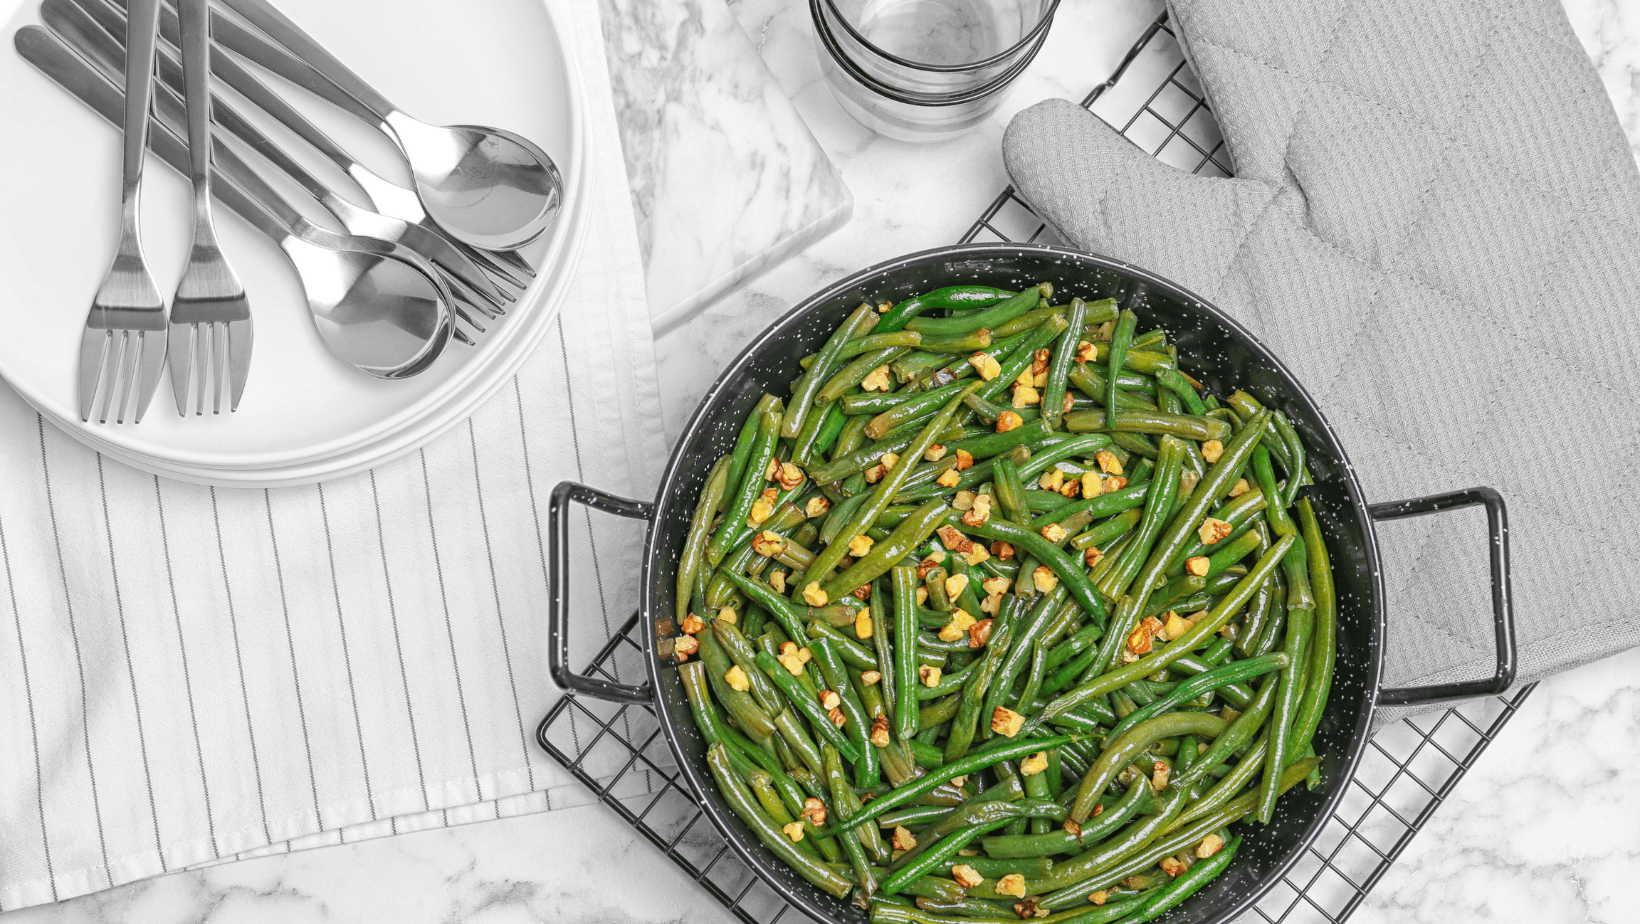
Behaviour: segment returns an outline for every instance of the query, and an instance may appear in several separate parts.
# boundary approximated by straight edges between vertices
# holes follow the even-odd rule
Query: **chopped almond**
[[[1023,876],[1018,873],[1010,873],[998,879],[996,885],[996,891],[1000,894],[1007,895],[1017,898],[1023,898],[1026,890],[1026,884]]]
[[[828,690],[820,690],[818,694],[818,699],[822,707],[829,710],[840,707],[841,700],[839,694],[834,691]]]
[[[1024,368],[1016,377],[1012,386],[1031,386],[1034,382],[1034,373],[1028,368]]]
[[[794,489],[803,483],[805,476],[801,469],[793,463],[787,462],[781,464],[779,472],[776,479],[782,489],[789,491]]]
[[[1102,493],[1111,493],[1127,487],[1129,481],[1126,477],[1118,476],[1105,476],[1102,480]]]
[[[960,596],[970,583],[967,574],[959,573],[950,575],[943,582],[947,597],[953,600]]]
[[[854,537],[849,541],[848,548],[850,554],[857,558],[862,558],[868,554],[874,544],[874,540],[868,535],[861,534]]]
[[[1154,790],[1158,792],[1166,789],[1169,780],[1170,770],[1169,765],[1161,761],[1155,761],[1153,764],[1153,772],[1151,780],[1151,785]]]
[[[888,718],[886,714],[879,714],[873,721],[869,737],[872,746],[887,748],[890,743]]]
[[[808,500],[805,505],[804,511],[806,518],[817,518],[826,514],[831,509],[831,501],[823,495],[816,495]]]
[[[681,628],[684,633],[689,635],[693,635],[701,631],[705,626],[704,621],[698,616],[692,612],[687,614],[681,624]]]
[[[1123,475],[1123,468],[1122,463],[1116,455],[1108,450],[1102,450],[1096,454],[1095,458],[1102,472],[1112,475]]]
[[[1072,819],[1067,818],[1062,824],[1062,829],[1073,836],[1080,837],[1081,831],[1081,825]]]
[[[952,508],[956,510],[965,512],[972,509],[974,502],[978,496],[974,492],[966,490],[960,490],[954,497],[951,503]]]
[[[993,732],[1011,738],[1018,734],[1024,723],[1026,717],[1006,707],[998,706],[994,710],[990,720],[990,727]]]
[[[1073,475],[1067,478],[1060,488],[1058,492],[1065,497],[1074,499],[1080,494],[1080,480]]]
[[[917,846],[917,840],[907,828],[902,825],[896,825],[892,834],[891,843],[894,849],[909,851]]]
[[[1013,904],[1013,910],[1020,919],[1029,919],[1047,917],[1049,913],[1047,909],[1040,907],[1037,898],[1027,898]]]
[[[1201,447],[1201,453],[1203,458],[1210,463],[1216,463],[1222,455],[1224,448],[1223,443],[1218,440],[1206,440]]]
[[[786,543],[785,539],[777,533],[770,531],[764,531],[755,537],[752,542],[752,548],[758,554],[765,557],[774,557],[784,551]]]
[[[881,680],[882,675],[879,671],[873,670],[868,670],[860,673],[861,682],[865,685],[869,686],[877,684]]]
[[[801,662],[805,664],[812,660],[812,651],[806,646],[797,649],[796,653]]]
[[[1043,537],[1049,541],[1056,544],[1063,540],[1069,535],[1068,531],[1061,525],[1057,523],[1051,523],[1041,528],[1040,532]]]
[[[1004,412],[998,416],[995,426],[996,432],[1008,432],[1023,426],[1023,418],[1016,412],[1010,410]]]
[[[1176,877],[1187,870],[1187,867],[1181,862],[1172,856],[1161,859],[1160,866],[1163,871],[1171,877]]]
[[[959,472],[968,470],[974,466],[974,458],[970,452],[959,448],[956,452],[956,463],[955,467]]]
[[[847,721],[846,716],[839,708],[833,708],[827,711],[827,717],[836,727],[841,728],[845,726]]]
[[[1249,484],[1245,478],[1239,478],[1229,492],[1229,497],[1233,498],[1238,497],[1248,492],[1251,488]]]
[[[869,392],[873,391],[886,392],[890,391],[892,386],[889,374],[889,366],[883,365],[874,369],[861,381],[861,390]]]
[[[935,550],[932,554],[921,561],[917,566],[916,570],[918,581],[925,580],[929,572],[943,563],[947,554],[942,550]]]
[[[778,459],[771,458],[765,471],[764,480],[774,480],[779,474],[780,463]]]
[[[878,459],[884,467],[886,471],[894,469],[900,460],[900,456],[896,453],[892,452],[886,452]]]
[[[1107,321],[1100,325],[1095,334],[1097,340],[1103,343],[1107,343],[1112,340],[1114,331],[1115,321]]]
[[[1090,547],[1085,550],[1084,556],[1086,564],[1090,567],[1096,564],[1104,557],[1104,553],[1096,547]]]
[[[985,880],[972,866],[964,864],[956,864],[951,867],[951,873],[954,880],[965,889],[972,889],[982,884]]]
[[[930,688],[938,686],[942,675],[942,671],[940,667],[931,665],[919,665],[918,670],[918,676],[923,685]]]
[[[1198,556],[1187,559],[1185,567],[1187,572],[1196,576],[1206,576],[1210,567],[1210,562],[1207,557]]]
[[[991,635],[994,623],[992,619],[983,619],[974,623],[968,630],[969,638],[969,645],[971,649],[977,649],[985,646],[988,642]]]
[[[776,660],[793,676],[801,676],[804,672],[804,664],[801,658],[794,654],[778,656]]]
[[[1000,560],[1005,561],[1013,559],[1015,555],[1015,550],[1013,544],[1000,540],[992,542],[990,552]]]
[[[995,616],[999,611],[1002,599],[1002,593],[986,595],[980,602],[980,611],[991,616]]]
[[[1169,640],[1178,638],[1195,625],[1195,620],[1181,617],[1169,610],[1164,623],[1163,630]]]
[[[1039,479],[1038,485],[1043,489],[1057,492],[1063,485],[1065,478],[1065,473],[1061,470],[1057,468],[1053,468],[1043,474]]]
[[[1059,581],[1058,577],[1047,565],[1039,565],[1032,573],[1033,584],[1040,593],[1050,593],[1057,585]]]
[[[773,513],[778,495],[775,489],[771,488],[763,491],[753,504],[746,522],[749,527],[759,528]]]
[[[1023,408],[1040,403],[1041,399],[1040,394],[1034,386],[1026,385],[1016,385],[1012,392],[1012,407],[1017,408]]]
[[[962,522],[969,527],[980,527],[990,518],[991,510],[990,495],[977,495],[970,509],[965,512],[962,518]]]
[[[865,480],[868,484],[874,484],[878,482],[883,478],[887,471],[886,467],[883,464],[880,463],[867,467],[862,473]]]
[[[1102,480],[1099,474],[1091,471],[1083,473],[1080,477],[1080,486],[1083,497],[1088,498],[1098,497],[1103,493]]]
[[[961,531],[950,525],[946,524],[937,528],[936,533],[945,549],[961,554],[960,553],[964,547],[972,542]]]
[[[1097,890],[1089,894],[1089,901],[1095,905],[1104,905],[1108,898],[1108,892],[1105,890]]]
[[[1007,592],[1011,583],[1010,578],[999,576],[986,579],[981,582],[982,589],[988,594],[1002,594]]]
[[[1046,770],[1048,766],[1048,759],[1046,751],[1041,751],[1027,758],[1019,764],[1019,768],[1022,775],[1033,776]]]
[[[674,643],[674,657],[680,663],[686,660],[690,656],[698,652],[699,648],[699,642],[694,636],[686,635],[676,639]]]
[[[805,825],[800,821],[795,821],[782,827],[783,833],[793,842],[798,842],[803,839],[805,832]]]
[[[734,665],[725,674],[725,680],[732,689],[739,692],[744,692],[749,690],[750,685],[748,677],[740,666]]]
[[[1207,859],[1218,853],[1225,846],[1225,840],[1221,835],[1214,833],[1205,837],[1198,845],[1195,851],[1196,858]]]
[[[967,361],[972,365],[983,380],[989,381],[994,379],[999,375],[1001,370],[1000,363],[988,353],[982,352],[976,352]]]
[[[1061,408],[1061,413],[1069,413],[1075,408],[1075,398],[1067,391],[1062,395]]]
[[[962,478],[954,466],[943,471],[936,479],[936,483],[942,487],[953,488],[957,486]]]
[[[785,571],[776,570],[771,572],[769,582],[776,591],[782,594],[786,592],[787,586],[786,579],[787,575]]]
[[[919,606],[926,605],[928,599],[929,593],[925,585],[916,587],[916,601]]]
[[[829,597],[817,582],[810,582],[803,590],[802,595],[806,603],[814,607],[826,606],[829,602]]]
[[[885,314],[894,307],[894,303],[889,301],[882,301],[877,304],[876,311],[880,314]]]
[[[1198,530],[1198,535],[1203,545],[1214,545],[1229,536],[1233,532],[1233,527],[1229,522],[1208,516]]]
[[[872,638],[874,634],[874,621],[869,607],[861,610],[856,614],[854,626],[856,637],[863,640]]]
[[[816,827],[823,827],[827,819],[827,811],[824,802],[813,796],[805,798],[801,815]]]
[[[1094,344],[1085,340],[1083,340],[1078,343],[1074,358],[1077,363],[1084,363],[1096,360],[1097,354],[1097,349]]]
[[[942,444],[932,444],[924,453],[924,459],[929,462],[936,462],[943,458],[947,453],[947,448]]]

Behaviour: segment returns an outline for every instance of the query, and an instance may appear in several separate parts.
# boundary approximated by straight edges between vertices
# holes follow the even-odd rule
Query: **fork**
[[[112,410],[116,423],[123,423],[129,410],[134,423],[141,421],[165,367],[167,308],[157,289],[143,254],[138,217],[141,179],[146,147],[159,9],[158,0],[130,0],[125,69],[126,85],[135,89],[126,97],[124,110],[121,195],[122,217],[117,254],[93,301],[82,336],[78,372],[78,404],[82,421],[89,421],[99,393],[103,396],[97,422],[106,423]]]
[[[188,263],[174,297],[168,333],[171,381],[178,414],[188,416],[192,389],[194,415],[203,415],[208,400],[213,414],[220,414],[224,389],[229,393],[229,412],[237,410],[247,380],[253,341],[253,327],[246,291],[218,245],[211,204],[211,104],[208,0],[179,0],[179,11],[185,110],[195,208],[193,241]]]

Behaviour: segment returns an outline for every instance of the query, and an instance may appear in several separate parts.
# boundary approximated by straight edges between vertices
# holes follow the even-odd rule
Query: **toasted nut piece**
[[[888,718],[886,714],[879,714],[873,721],[869,737],[871,744],[877,747],[888,747],[890,743]]]
[[[1105,890],[1097,890],[1089,894],[1089,901],[1096,905],[1104,905],[1108,898],[1108,892]]]
[[[1033,381],[1033,386],[1040,391],[1042,389],[1046,386],[1047,377],[1047,373],[1039,373],[1034,376]]]
[[[1176,877],[1187,870],[1187,867],[1181,862],[1172,856],[1161,859],[1160,866],[1165,873],[1171,877]]]
[[[1155,791],[1160,792],[1166,788],[1170,777],[1170,770],[1169,765],[1161,761],[1155,761],[1153,764],[1153,772],[1151,780],[1151,786]]]
[[[918,676],[920,681],[927,687],[934,687],[938,685],[942,675],[942,671],[940,667],[931,665],[919,665],[918,670]]]
[[[971,866],[964,864],[956,864],[951,867],[951,873],[954,880],[961,886],[966,889],[976,888],[986,880]]]
[[[889,365],[883,365],[872,370],[861,382],[861,389],[868,392],[873,391],[886,392],[890,390],[892,386],[889,374]]]
[[[849,541],[848,548],[850,554],[857,558],[862,558],[869,553],[875,541],[868,535],[862,534],[856,536]]]
[[[878,459],[884,467],[886,471],[894,469],[900,459],[899,453],[891,452],[886,452]]]
[[[1139,659],[1140,655],[1127,648],[1124,646],[1120,654],[1120,663],[1127,664],[1135,662]]]
[[[981,612],[994,616],[998,613],[1003,596],[1001,593],[988,595],[980,601],[980,608]]]
[[[978,495],[970,509],[963,514],[962,521],[966,526],[977,527],[982,525],[990,518],[991,508],[990,495]]]
[[[752,542],[753,550],[758,554],[765,557],[773,557],[785,550],[786,540],[778,534],[771,531],[764,531],[755,537]]]
[[[788,491],[793,490],[804,482],[805,476],[801,469],[792,462],[783,462],[776,479],[781,488]]]
[[[1026,884],[1023,876],[1018,873],[1010,873],[998,879],[996,885],[996,891],[1000,894],[1007,895],[1018,898],[1023,898],[1026,890]]]
[[[1108,450],[1102,450],[1096,454],[1095,458],[1102,472],[1113,475],[1123,475],[1123,468],[1121,462],[1116,455]]]
[[[1233,532],[1233,527],[1229,522],[1208,516],[1198,530],[1198,536],[1204,545],[1213,545],[1229,536]]]
[[[936,533],[945,549],[957,554],[962,554],[976,543],[969,539],[962,532],[950,524],[939,526]]]
[[[1152,650],[1153,632],[1151,627],[1142,623],[1131,632],[1126,641],[1126,649],[1135,654],[1140,655],[1149,654]]]
[[[947,448],[942,444],[936,444],[930,446],[924,453],[924,460],[931,462],[936,462],[943,458],[947,453]]]
[[[1067,818],[1062,825],[1062,829],[1073,836],[1079,837],[1081,833],[1081,825],[1072,819]]]
[[[766,489],[753,503],[746,522],[749,527],[758,528],[773,514],[778,493],[773,489]]]
[[[687,614],[682,622],[681,627],[682,631],[688,635],[693,635],[702,630],[705,626],[704,621],[698,616],[692,612]]]
[[[881,480],[887,472],[886,467],[880,463],[866,468],[862,474],[867,483],[874,484]]]
[[[1046,593],[1053,591],[1059,582],[1058,576],[1046,565],[1039,565],[1032,573],[1033,584],[1039,593]]]
[[[990,720],[990,727],[993,732],[1011,738],[1018,734],[1023,725],[1025,720],[1024,716],[1006,707],[998,706],[994,710]]]
[[[1083,473],[1080,477],[1081,494],[1086,498],[1092,498],[1100,496],[1103,492],[1102,478],[1098,474],[1092,471]]]
[[[943,563],[947,554],[942,550],[935,550],[934,552],[917,564],[916,573],[919,581],[925,580],[929,572]]]
[[[1219,852],[1225,844],[1225,840],[1221,835],[1214,833],[1205,837],[1195,849],[1196,858],[1203,859],[1210,858]]]
[[[802,663],[806,664],[812,660],[812,651],[806,646],[797,649],[796,653],[801,662]]]
[[[1075,408],[1075,398],[1067,391],[1062,395],[1061,408],[1062,413],[1070,413]]]
[[[1048,910],[1039,906],[1037,899],[1033,898],[1027,898],[1019,902],[1014,903],[1013,910],[1022,919],[1029,919],[1045,917],[1049,914]]]
[[[1021,371],[1010,387],[1025,386],[1032,386],[1035,374],[1028,368]]]
[[[1005,541],[998,540],[993,542],[990,549],[991,553],[996,556],[999,560],[1005,561],[1013,559],[1015,555],[1015,550],[1012,544]]]
[[[1046,751],[1041,751],[1027,758],[1019,764],[1020,773],[1027,776],[1033,776],[1046,770],[1048,765],[1048,759]]]
[[[1102,480],[1102,493],[1111,493],[1122,489],[1128,486],[1129,481],[1126,477],[1118,476],[1105,476]]]
[[[1090,547],[1085,550],[1084,556],[1086,564],[1091,567],[1099,562],[1104,556],[1103,551],[1096,547]]]
[[[916,600],[919,606],[926,605],[928,599],[929,593],[926,586],[920,586],[916,588]]]
[[[885,314],[894,307],[894,303],[889,301],[882,301],[877,304],[876,309],[879,314]]]
[[[1194,471],[1190,470],[1186,470],[1180,473],[1180,487],[1179,489],[1181,497],[1188,496],[1194,489],[1199,482],[1200,476]]]
[[[1170,610],[1166,615],[1163,630],[1169,640],[1178,638],[1186,632],[1195,624],[1194,620],[1182,618]]]
[[[1018,428],[1023,425],[1023,419],[1019,414],[1010,410],[1004,412],[998,416],[995,426],[996,432],[1008,432]]]
[[[1063,540],[1069,535],[1068,531],[1064,527],[1057,523],[1051,523],[1041,528],[1040,532],[1043,537],[1049,541],[1056,544]]]
[[[982,589],[988,594],[1001,594],[1006,593],[1011,584],[1011,580],[1006,577],[997,576],[983,580],[981,584]]]
[[[1224,447],[1222,442],[1218,440],[1206,440],[1201,447],[1201,453],[1203,458],[1210,463],[1216,463],[1223,453]]]
[[[1074,360],[1078,363],[1084,363],[1096,360],[1097,354],[1097,349],[1094,344],[1086,340],[1078,341],[1077,349],[1074,355]]]
[[[970,626],[968,631],[970,648],[975,649],[983,647],[987,644],[992,633],[994,623],[992,619],[982,619]]]
[[[956,487],[962,478],[954,466],[943,471],[936,479],[936,483],[942,487],[951,488]]]
[[[694,636],[686,635],[676,639],[674,643],[674,655],[677,661],[681,663],[699,651],[699,642]]]
[[[770,572],[769,582],[776,591],[782,594],[786,593],[786,572],[778,570]]]
[[[1031,405],[1040,404],[1041,398],[1039,393],[1035,387],[1030,385],[1017,385],[1013,388],[1011,403],[1014,408],[1024,408]]]
[[[782,655],[776,659],[788,672],[794,676],[801,676],[804,671],[803,661],[794,654],[790,655]]]
[[[846,716],[839,708],[831,708],[827,713],[827,717],[836,727],[841,728],[845,726],[847,721]]]
[[[807,518],[817,518],[826,514],[831,508],[831,501],[823,495],[817,495],[806,501],[804,511]]]
[[[798,842],[802,840],[805,834],[805,825],[800,821],[795,821],[782,827],[783,832],[792,842]]]
[[[894,849],[909,851],[917,846],[917,841],[910,831],[902,825],[896,825],[893,831],[891,842]]]
[[[856,614],[854,626],[856,636],[860,639],[871,639],[874,634],[874,621],[869,607],[861,610]]]
[[[972,365],[983,380],[989,381],[994,379],[999,375],[1001,370],[1000,363],[988,353],[982,352],[976,352],[967,361]]]
[[[1200,556],[1188,558],[1185,566],[1187,572],[1192,575],[1199,576],[1206,576],[1210,566],[1210,562],[1208,558]]]
[[[1042,474],[1037,485],[1043,489],[1057,492],[1063,485],[1065,478],[1065,473],[1057,468],[1053,468]]]
[[[976,622],[975,618],[959,606],[951,611],[949,625],[953,626],[960,631],[966,632]]]
[[[1238,497],[1246,493],[1251,489],[1249,484],[1245,478],[1240,478],[1231,489],[1228,496],[1232,498]]]
[[[968,470],[974,466],[974,458],[970,452],[959,448],[956,452],[956,468],[959,472]]]
[[[881,680],[882,675],[879,671],[873,670],[868,670],[860,673],[861,682],[868,686],[877,684]]]
[[[820,799],[813,797],[807,797],[804,801],[801,816],[817,827],[822,827],[826,824],[827,816],[826,806]]]
[[[840,707],[840,697],[835,691],[827,690],[820,690],[818,694],[818,699],[822,707],[826,709],[834,709]]]
[[[937,637],[941,640],[947,642],[955,642],[961,639],[965,631],[955,628],[952,624],[948,624],[941,627],[937,633]]]
[[[977,496],[974,492],[966,490],[958,491],[951,502],[952,508],[957,510],[966,512],[971,509]]]
[[[947,597],[954,600],[966,589],[969,583],[969,578],[965,573],[951,574],[943,582]]]
[[[1073,475],[1065,480],[1059,489],[1058,493],[1068,498],[1074,498],[1078,496],[1080,492],[1080,481]]]
[[[803,590],[802,595],[805,601],[811,606],[819,607],[829,604],[829,597],[817,582],[810,582]]]
[[[1052,357],[1052,352],[1050,348],[1044,347],[1037,349],[1033,355],[1033,360],[1030,370],[1033,376],[1038,375],[1045,374],[1049,367]]]
[[[731,667],[725,674],[725,680],[733,690],[740,692],[746,692],[750,686],[749,679],[741,667],[737,665]]]
[[[764,474],[764,480],[774,480],[779,473],[780,463],[778,459],[771,458]]]

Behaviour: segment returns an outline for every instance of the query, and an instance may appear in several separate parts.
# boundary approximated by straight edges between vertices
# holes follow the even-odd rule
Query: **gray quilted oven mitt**
[[[1508,507],[1521,683],[1640,644],[1639,416],[1634,385],[1640,354],[1640,176],[1603,88],[1556,0],[1308,0],[1292,3],[1245,0],[1174,0],[1171,19],[1227,139],[1236,179],[1192,177],[1149,158],[1092,115],[1067,101],[1049,100],[1018,114],[1005,134],[1004,158],[1019,191],[1068,241],[1168,276],[1236,317],[1288,364],[1338,432],[1371,503],[1479,486],[1500,490]],[[1487,678],[1495,668],[1485,516],[1474,508],[1380,525],[1388,619],[1386,686]]]

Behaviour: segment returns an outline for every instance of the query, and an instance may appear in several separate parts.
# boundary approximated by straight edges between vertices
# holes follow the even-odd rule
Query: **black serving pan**
[[[1386,504],[1367,504],[1336,436],[1301,383],[1245,329],[1209,303],[1153,273],[1106,257],[1055,247],[1006,243],[961,245],[905,256],[855,274],[813,295],[757,336],[720,375],[680,437],[652,503],[618,498],[572,482],[557,486],[549,513],[554,544],[549,565],[549,664],[560,686],[595,697],[651,704],[674,756],[708,816],[748,864],[784,897],[820,922],[864,922],[864,911],[815,888],[779,862],[730,811],[716,791],[675,665],[657,652],[659,640],[673,636],[675,569],[699,491],[714,460],[731,449],[741,422],[764,392],[786,396],[801,357],[816,351],[848,312],[864,301],[893,300],[952,284],[985,284],[1017,289],[1046,280],[1059,297],[1117,297],[1150,325],[1165,328],[1179,349],[1180,365],[1221,396],[1239,387],[1286,413],[1306,443],[1315,483],[1308,488],[1333,558],[1339,608],[1337,675],[1313,746],[1322,759],[1322,785],[1285,794],[1269,826],[1241,824],[1246,839],[1234,863],[1219,878],[1163,920],[1195,924],[1230,921],[1249,908],[1286,872],[1323,828],[1362,755],[1378,706],[1424,704],[1501,693],[1514,679],[1514,642],[1507,573],[1507,529],[1502,498],[1488,487]],[[1497,656],[1495,676],[1483,680],[1403,689],[1380,689],[1386,617],[1374,522],[1484,504],[1488,514]],[[648,520],[640,600],[649,682],[628,686],[576,673],[567,664],[568,505],[573,501],[620,515]]]

